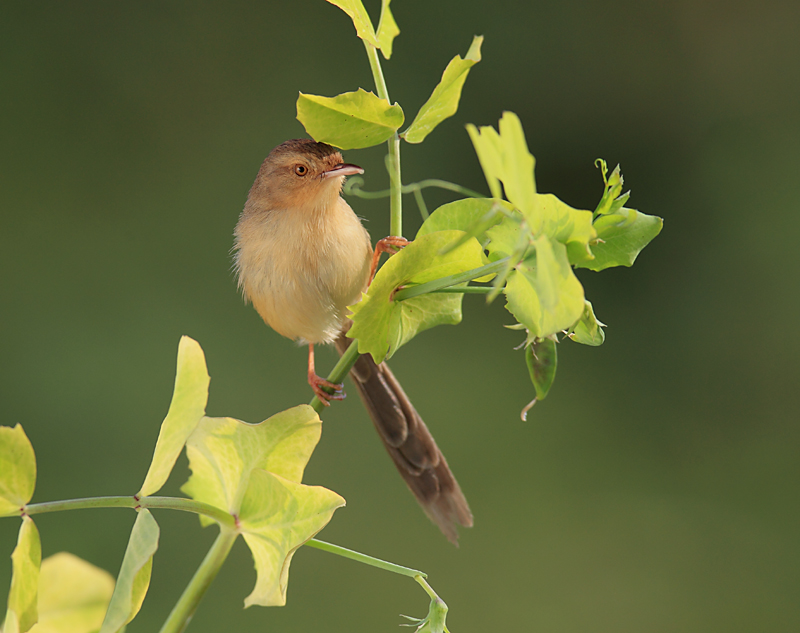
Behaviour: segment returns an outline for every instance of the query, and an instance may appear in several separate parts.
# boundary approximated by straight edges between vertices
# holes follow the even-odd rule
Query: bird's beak
[[[356,165],[343,163],[338,165],[335,167],[322,173],[322,178],[329,178],[339,176],[347,176],[359,174],[364,174],[364,169]]]

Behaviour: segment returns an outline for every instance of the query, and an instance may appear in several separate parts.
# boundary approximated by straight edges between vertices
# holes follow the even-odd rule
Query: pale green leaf
[[[162,423],[152,462],[143,485],[138,494],[141,497],[152,495],[164,485],[187,439],[204,415],[208,397],[209,377],[202,348],[196,341],[184,335],[179,344],[175,384],[171,403],[166,417]]]
[[[500,182],[504,170],[500,139],[496,130],[490,126],[483,126],[479,129],[469,123],[466,128],[476,151],[480,163],[488,184],[492,197],[498,199],[502,198],[502,193]]]
[[[581,316],[584,306],[584,295],[583,288],[570,267],[565,246],[543,234],[534,241],[535,252],[518,265],[517,269],[509,276],[505,291],[507,299],[507,308],[528,330],[528,340],[540,339],[571,327]]]
[[[486,239],[486,230],[501,220],[502,216],[499,212],[491,213],[497,204],[505,204],[501,201],[485,198],[467,198],[447,203],[435,209],[423,223],[416,235],[417,239],[425,235],[439,231],[450,230],[468,231],[474,228],[477,223],[490,214],[492,224],[474,235],[482,244]]]
[[[536,340],[526,347],[525,356],[531,380],[535,388],[537,401],[545,399],[551,387],[555,377],[557,365],[557,343],[552,337]]]
[[[361,0],[327,0],[327,1],[343,10],[353,21],[358,37],[380,49],[380,45],[376,37],[373,25],[367,12]]]
[[[382,0],[382,8],[376,36],[381,51],[383,55],[387,60],[391,57],[394,38],[399,35],[400,31],[389,8],[390,0]]]
[[[539,233],[542,219],[536,195],[536,188],[534,178],[535,159],[529,152],[520,120],[515,113],[507,111],[503,113],[499,123],[499,136],[502,149],[503,165],[503,174],[502,179],[507,199],[519,209],[528,222],[529,227],[535,234]]]
[[[11,556],[12,560],[12,576],[3,633],[26,633],[38,620],[38,590],[41,561],[41,544],[38,529],[30,517],[24,515],[18,535],[17,544]]]
[[[511,256],[519,250],[521,246],[526,246],[531,242],[532,238],[529,230],[521,225],[521,216],[516,214],[517,217],[504,217],[499,223],[487,230],[487,236],[489,240],[487,247],[490,261],[495,261]]]
[[[148,589],[152,567],[152,558],[157,549],[160,531],[157,523],[147,509],[140,509],[135,521],[109,606],[99,633],[113,633],[118,631],[135,617],[140,608]]]
[[[443,121],[456,113],[459,103],[463,86],[471,68],[482,59],[480,50],[483,40],[483,36],[475,36],[466,55],[463,59],[457,54],[449,63],[444,72],[440,81],[427,101],[420,109],[411,125],[401,136],[409,143],[421,143],[430,132]]]
[[[301,481],[304,469],[321,435],[321,422],[316,412],[307,405],[300,405],[277,414],[258,424],[250,424],[230,418],[204,418],[187,442],[187,452],[192,473],[182,490],[195,500],[204,502],[232,514],[238,514],[253,469],[264,469],[297,483]],[[211,519],[200,517],[204,525],[212,523]]]
[[[647,215],[632,209],[622,208],[616,213],[601,216],[596,219],[593,226],[597,232],[597,242],[592,244],[591,249],[595,258],[575,265],[597,271],[616,266],[631,266],[643,248],[660,233],[663,226],[663,220],[659,217]]]
[[[596,232],[592,224],[592,211],[574,209],[552,194],[536,194],[537,205],[541,213],[542,221],[542,232],[555,240],[567,245],[570,252],[572,246],[576,247],[576,252],[582,252],[585,256],[581,259],[590,258],[589,242],[596,238]]]
[[[253,556],[257,574],[256,584],[252,592],[245,600],[245,605],[278,606],[285,604],[289,568],[294,552],[303,544],[319,532],[330,520],[334,511],[345,504],[344,499],[335,493],[322,487],[304,485],[263,470],[257,469],[251,471],[249,485],[242,501],[238,524]]]
[[[39,585],[39,620],[29,633],[94,633],[98,631],[102,623],[114,590],[114,579],[109,573],[67,552],[60,552],[42,561]]]
[[[36,480],[36,462],[33,448],[21,425],[17,424],[14,428],[0,426],[0,516],[13,513],[19,513],[21,507],[27,504],[33,496]]]
[[[596,318],[591,302],[586,301],[584,311],[580,319],[575,325],[572,332],[569,335],[572,340],[585,345],[594,346],[599,346],[604,342],[605,336],[603,328],[605,325]]]
[[[506,198],[521,211],[528,224],[530,230],[537,235],[541,232],[543,219],[536,191],[534,176],[535,159],[529,152],[520,120],[513,112],[505,111],[499,122],[499,132],[490,126],[483,126],[479,130],[469,124],[467,128],[493,196],[500,198],[499,181],[502,181]]]
[[[483,266],[484,258],[480,244],[474,239],[443,255],[441,251],[457,240],[463,234],[458,231],[438,231],[420,237],[390,258],[378,272],[368,290],[360,302],[350,307],[354,324],[346,336],[357,339],[360,353],[370,353],[378,363],[391,356],[401,346],[410,340],[418,333],[439,324],[460,323],[462,294],[429,294],[398,302],[392,299],[397,287],[421,284]]]
[[[354,149],[370,147],[382,143],[390,138],[403,123],[404,115],[399,105],[391,105],[371,92],[360,89],[355,92],[344,93],[334,97],[325,97],[300,93],[297,102],[297,118],[311,137],[318,142],[324,142],[342,149]]]

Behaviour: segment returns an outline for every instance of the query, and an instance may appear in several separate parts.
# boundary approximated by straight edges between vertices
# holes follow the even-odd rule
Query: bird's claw
[[[343,390],[343,383],[335,384],[315,374],[309,374],[308,379],[308,383],[311,387],[317,397],[324,406],[330,406],[330,400],[345,400],[346,394]],[[333,393],[329,392],[322,388],[332,389]]]

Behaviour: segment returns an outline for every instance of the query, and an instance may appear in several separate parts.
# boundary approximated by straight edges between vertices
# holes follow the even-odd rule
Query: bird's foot
[[[329,381],[313,373],[308,373],[308,382],[315,394],[322,404],[330,407],[330,400],[344,400],[346,396],[342,383],[337,384]],[[329,392],[322,388],[332,389],[333,393]]]
[[[386,253],[390,255],[394,254],[409,244],[408,240],[402,237],[396,236],[389,236],[379,240],[376,245],[373,255],[369,281],[371,283],[377,270],[379,259],[381,254]]]

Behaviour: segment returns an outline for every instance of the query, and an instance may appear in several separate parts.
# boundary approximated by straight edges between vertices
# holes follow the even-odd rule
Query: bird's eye
[[[304,165],[300,164],[297,164],[294,169],[296,174],[299,176],[304,176],[308,173],[308,168]]]

